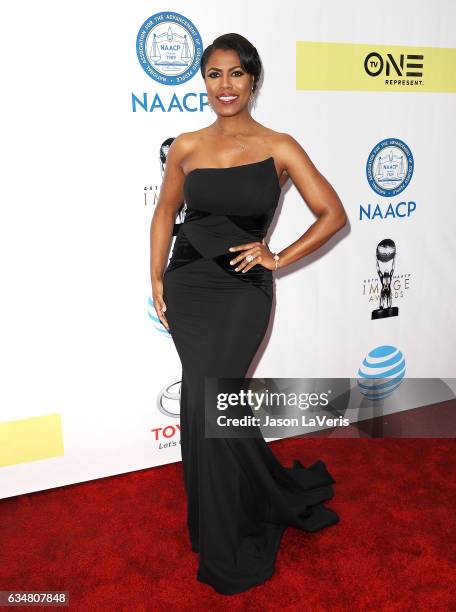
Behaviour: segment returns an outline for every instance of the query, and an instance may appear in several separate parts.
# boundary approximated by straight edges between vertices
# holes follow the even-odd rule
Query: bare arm
[[[154,306],[158,317],[165,327],[169,330],[169,326],[164,313],[166,306],[163,299],[163,275],[166,264],[176,216],[184,198],[183,189],[183,184],[185,176],[180,164],[184,150],[182,134],[172,142],[169,149],[161,188],[158,201],[156,205],[150,228],[150,273]]]
[[[280,252],[279,268],[292,263],[315,250],[323,244],[346,224],[347,216],[340,199],[335,191],[328,181],[317,169],[299,143],[290,135],[284,134],[279,147],[279,156],[284,168],[308,206],[318,218],[301,237]]]

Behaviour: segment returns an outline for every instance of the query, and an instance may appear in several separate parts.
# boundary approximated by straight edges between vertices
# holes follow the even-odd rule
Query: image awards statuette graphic
[[[371,315],[371,319],[381,319],[399,315],[399,308],[392,305],[392,296],[391,285],[394,271],[396,252],[396,247],[394,241],[390,239],[384,239],[377,245],[376,252],[377,272],[380,280],[381,286],[379,301],[379,308],[372,311]]]

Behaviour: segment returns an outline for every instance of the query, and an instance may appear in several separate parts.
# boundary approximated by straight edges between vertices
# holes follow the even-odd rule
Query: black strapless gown
[[[182,364],[180,408],[181,445],[184,481],[187,497],[187,522],[192,550],[199,553],[198,580],[208,584],[221,594],[235,594],[260,584],[272,576],[277,552],[284,529],[290,526],[313,532],[338,522],[338,515],[322,503],[333,497],[333,479],[321,459],[306,468],[296,458],[292,468],[283,467],[263,438],[206,438],[204,434],[204,377],[243,378],[267,330],[273,298],[272,272],[258,264],[245,273],[235,272],[229,261],[240,253],[227,251],[230,246],[262,240],[274,216],[281,190],[273,157],[261,161],[227,168],[201,168],[192,170],[185,178],[184,193],[187,205],[186,215],[175,241],[171,258],[163,276],[164,298],[170,332]]]

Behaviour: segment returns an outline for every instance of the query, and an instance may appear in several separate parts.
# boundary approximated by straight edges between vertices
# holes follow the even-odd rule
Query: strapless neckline
[[[236,170],[242,168],[249,167],[265,163],[272,160],[273,162],[274,174],[276,178],[279,188],[281,188],[275,165],[275,161],[273,156],[270,156],[265,159],[258,161],[249,163],[226,167],[207,167],[195,168],[189,171],[185,176],[184,181],[191,175],[196,172],[205,171],[217,171]]]

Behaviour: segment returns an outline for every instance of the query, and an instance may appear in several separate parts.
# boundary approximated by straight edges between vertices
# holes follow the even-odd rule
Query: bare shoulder
[[[275,132],[274,139],[274,156],[281,168],[289,174],[298,168],[305,168],[312,172],[317,172],[317,170],[302,144],[294,137],[290,134],[285,132]]]
[[[173,140],[171,144],[169,149],[169,153],[173,156],[174,159],[183,159],[188,153],[191,149],[194,143],[195,139],[195,132],[184,132],[177,135]]]
[[[173,162],[181,167],[186,160],[198,146],[207,131],[206,127],[194,131],[184,132],[175,137],[169,149],[168,155],[171,155]]]
[[[263,136],[268,149],[274,158],[277,166],[280,172],[288,171],[293,161],[297,161],[302,164],[303,160],[307,161],[309,159],[302,145],[289,133],[276,131],[270,128],[263,127]]]
[[[283,156],[285,157],[291,154],[301,153],[305,153],[304,149],[300,143],[290,134],[285,132],[275,132],[274,137],[274,149],[276,153],[279,158]]]

